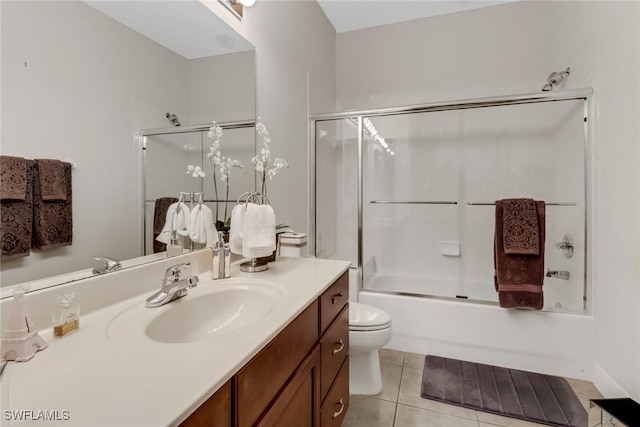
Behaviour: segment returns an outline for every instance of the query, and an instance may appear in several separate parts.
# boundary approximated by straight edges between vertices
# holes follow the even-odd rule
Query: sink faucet
[[[190,263],[182,263],[171,267],[166,270],[161,289],[146,300],[145,306],[151,308],[161,306],[179,298],[184,297],[187,293],[188,289],[197,286],[199,279],[197,276],[191,276],[185,279],[181,279],[181,273],[184,271],[190,270]]]
[[[93,268],[92,272],[94,275],[98,275],[115,271],[122,269],[122,265],[117,261],[111,258],[103,256],[95,256],[94,258],[95,260],[104,262],[105,266],[104,268]]]

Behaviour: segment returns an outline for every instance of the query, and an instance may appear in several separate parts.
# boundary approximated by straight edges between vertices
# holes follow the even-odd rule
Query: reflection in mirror
[[[53,284],[82,277],[68,272],[89,271],[100,264],[93,257],[101,254],[119,260],[126,267],[139,261],[126,261],[144,254],[140,242],[143,233],[141,215],[141,160],[135,135],[139,130],[168,127],[167,112],[175,113],[183,124],[255,120],[255,64],[253,48],[199,1],[91,2],[109,6],[111,17],[83,2],[51,1],[1,2],[2,155],[73,161],[73,245],[42,251],[32,250],[29,256],[1,261],[1,284],[5,286],[62,274],[49,282]],[[163,170],[186,176],[186,164],[176,160],[157,165]],[[130,10],[138,5],[147,9],[121,14],[133,19],[123,25],[114,10]],[[194,45],[224,47],[221,55],[193,49]],[[149,25],[160,29],[164,39],[153,41],[157,34],[147,31]],[[230,146],[237,138],[228,137],[221,142]],[[158,258],[158,254],[141,258],[143,262]],[[253,134],[248,145],[255,144]],[[250,154],[242,163],[249,164]]]

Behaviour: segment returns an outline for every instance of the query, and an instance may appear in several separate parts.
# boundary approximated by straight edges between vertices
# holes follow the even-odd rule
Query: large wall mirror
[[[52,285],[83,276],[68,273],[89,271],[100,264],[93,257],[101,254],[122,261],[141,257],[148,252],[143,241],[145,212],[149,211],[149,203],[145,204],[143,174],[154,172],[158,178],[147,177],[146,185],[153,185],[154,194],[147,194],[147,199],[176,195],[176,191],[207,191],[207,181],[199,181],[186,175],[187,162],[193,158],[203,163],[210,142],[204,133],[185,134],[179,138],[160,136],[149,138],[147,146],[167,153],[147,160],[144,168],[138,138],[141,130],[154,130],[173,127],[166,116],[168,112],[177,116],[182,126],[255,121],[255,54],[252,46],[199,1],[127,1],[107,2],[54,1],[0,2],[1,30],[1,153],[10,156],[57,159],[73,163],[73,245],[43,251],[32,250],[29,256],[2,260],[0,282],[3,287],[53,276]],[[221,141],[225,155],[239,159],[250,174],[250,159],[255,150],[254,130],[245,129],[225,131]]]

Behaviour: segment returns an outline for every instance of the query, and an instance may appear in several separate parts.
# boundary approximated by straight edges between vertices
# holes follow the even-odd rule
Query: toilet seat
[[[360,331],[364,332],[369,331],[377,331],[390,328],[391,324],[391,319],[388,313],[375,307],[360,303],[354,302],[350,302],[349,307],[349,331]]]

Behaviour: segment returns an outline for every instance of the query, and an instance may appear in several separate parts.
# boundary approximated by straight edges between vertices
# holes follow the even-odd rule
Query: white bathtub
[[[496,305],[476,303],[465,300],[447,300],[425,297],[396,295],[364,289],[359,292],[358,300],[363,303],[378,307],[388,312],[392,319],[392,339],[386,347],[394,350],[436,355],[556,375],[590,380],[593,376],[594,364],[593,317],[583,314],[571,314],[545,311],[505,310]],[[393,276],[380,276],[367,283],[368,287],[378,287],[383,285],[386,290],[393,290]],[[458,288],[451,283],[431,283],[433,291],[439,290],[442,296],[448,290],[452,290],[450,297],[455,298]],[[418,283],[399,277],[395,282],[397,292],[410,292],[409,287]],[[358,277],[352,274],[351,282]]]

